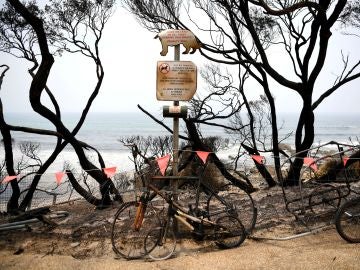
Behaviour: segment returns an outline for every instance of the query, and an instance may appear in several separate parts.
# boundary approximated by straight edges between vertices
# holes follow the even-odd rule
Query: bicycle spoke
[[[176,245],[176,238],[173,230],[172,225],[167,222],[165,223],[170,225],[167,225],[163,227],[159,227],[155,228],[150,232],[146,238],[145,243],[145,248],[148,255],[151,259],[156,260],[164,260],[172,256],[173,252],[175,251]],[[157,235],[157,241],[154,241]]]
[[[135,202],[129,202],[131,203],[126,203],[123,207],[119,209],[115,216],[112,228],[111,238],[114,252],[128,259],[135,259],[143,257],[147,254],[145,248],[145,239],[151,229],[157,226],[160,226],[160,221],[157,215],[155,210],[149,205],[148,205],[144,214],[144,217],[137,228],[134,223],[136,219],[137,207],[138,204]]]
[[[211,195],[207,203],[207,210],[209,213],[210,219],[216,219],[222,216],[231,215],[238,217],[245,228],[247,235],[251,233],[255,225],[257,216],[257,210],[252,199],[250,195],[236,186],[232,184],[228,184],[221,187],[218,192],[217,195],[221,197],[226,203],[221,202],[215,195]]]

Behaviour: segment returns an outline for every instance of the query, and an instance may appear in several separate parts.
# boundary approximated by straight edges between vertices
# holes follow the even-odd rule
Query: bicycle
[[[151,229],[145,237],[145,251],[152,260],[162,260],[171,257],[176,247],[176,236],[173,229],[173,224],[175,219],[181,223],[190,230],[194,239],[199,240],[203,240],[208,239],[213,240],[218,247],[224,249],[232,248],[240,246],[246,238],[246,234],[245,229],[240,220],[236,217],[232,215],[225,215],[220,217],[214,222],[207,218],[208,214],[204,212],[197,216],[191,213],[187,213],[185,209],[173,200],[172,196],[167,195],[159,190],[153,185],[149,184],[148,187],[158,195],[164,199],[168,205],[166,212],[166,217],[161,224],[161,226],[156,226]]]
[[[351,199],[346,202],[340,206],[336,214],[335,219],[336,230],[343,239],[350,243],[360,243],[360,196],[355,198]]]
[[[128,259],[137,259],[149,254],[151,250],[157,247],[155,240],[159,238],[162,233],[162,230],[151,228],[161,228],[163,221],[168,219],[163,202],[159,198],[165,199],[155,192],[150,195],[148,183],[156,181],[163,184],[156,188],[161,188],[170,181],[177,180],[185,180],[195,188],[195,204],[190,203],[187,211],[181,208],[183,213],[196,217],[198,222],[215,225],[217,221],[221,222],[231,219],[228,216],[242,217],[243,210],[236,203],[240,201],[232,201],[234,194],[239,195],[244,192],[237,187],[230,184],[226,185],[219,190],[214,191],[211,187],[202,181],[202,175],[186,177],[182,176],[145,176],[138,170],[136,170],[137,174],[141,180],[141,186],[146,189],[141,195],[139,200],[127,203],[121,206],[115,215],[112,228],[111,238],[113,249],[116,254]],[[241,201],[248,203],[246,209],[249,213],[250,219],[246,221],[246,234],[249,234],[255,224],[256,218],[256,209],[250,195],[245,192],[245,197],[237,196]],[[149,159],[141,155],[136,145],[130,145],[134,156],[141,156],[148,165],[147,171],[156,171]],[[205,207],[200,207],[200,194],[206,194],[206,203]],[[144,237],[146,237],[147,246],[145,250],[145,244]],[[208,221],[199,221],[199,217],[203,219]],[[206,163],[202,171],[203,173],[206,165]],[[227,195],[226,198],[221,195]],[[224,190],[227,193],[223,194]],[[173,237],[168,238],[173,240]]]

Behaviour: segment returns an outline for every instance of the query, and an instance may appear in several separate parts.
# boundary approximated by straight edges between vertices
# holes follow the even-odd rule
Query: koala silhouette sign
[[[168,51],[168,46],[175,46],[181,44],[185,47],[186,50],[182,53],[184,54],[188,54],[189,52],[192,54],[196,52],[195,51],[201,47],[201,45],[192,32],[188,30],[181,30],[169,29],[161,32],[157,35],[154,37],[159,39],[162,45],[162,50],[160,53],[161,57],[167,55]],[[191,53],[190,51],[192,49]]]

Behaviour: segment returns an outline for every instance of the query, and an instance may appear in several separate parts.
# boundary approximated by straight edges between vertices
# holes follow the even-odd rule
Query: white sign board
[[[191,99],[194,95],[196,91],[197,85],[197,67],[193,62],[189,61],[157,61],[157,71],[156,94],[157,100],[164,101],[187,101]]]

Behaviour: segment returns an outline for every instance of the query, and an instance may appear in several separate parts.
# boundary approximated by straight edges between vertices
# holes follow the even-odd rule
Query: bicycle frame
[[[172,198],[167,196],[155,187],[150,184],[147,186],[166,201],[168,205],[167,214],[167,218],[164,225],[164,229],[162,232],[162,236],[158,245],[162,246],[163,237],[167,236],[167,231],[170,227],[168,226],[172,223],[169,221],[173,218],[182,223],[186,227],[195,235],[192,236],[200,237],[201,240],[205,239],[210,239],[214,240],[218,239],[219,235],[235,236],[227,229],[229,228],[218,223],[218,220],[225,218],[224,216],[219,218],[217,221],[212,221],[203,216],[201,217],[194,216],[190,214],[185,213],[185,210],[181,206],[174,202]],[[230,215],[226,216],[238,221],[239,223],[241,233],[236,236],[241,236],[242,239],[237,243],[240,244],[245,240],[246,236],[245,229],[239,220],[233,216]],[[218,233],[207,234],[203,229],[207,228],[217,232]],[[196,228],[187,220],[194,222],[193,224],[199,224],[198,228]],[[220,245],[221,246],[226,247],[226,245]],[[239,233],[239,231],[236,232]]]
[[[232,205],[225,200],[215,192],[215,190],[203,181],[203,174],[207,165],[207,163],[206,163],[200,175],[196,177],[176,176],[155,176],[151,178],[155,181],[160,180],[181,180],[179,179],[194,181],[198,181],[197,184],[196,188],[195,203],[194,208],[189,209],[191,213],[192,212],[197,216],[203,214],[203,213],[200,209],[200,194],[202,191],[206,194],[210,196],[214,196],[221,204],[225,205],[227,210],[232,209]],[[219,212],[214,212],[210,215],[213,216],[218,215],[224,212],[225,211],[217,211]],[[149,200],[151,200],[158,194],[156,191],[155,193],[149,196]],[[187,211],[183,209],[182,212],[187,212]],[[151,187],[155,188],[153,185]]]
[[[196,217],[192,215],[187,214],[185,210],[179,205],[155,187],[153,185],[149,184],[149,188],[153,190],[153,191],[164,199],[168,203],[169,207],[168,211],[168,215],[173,217],[180,221],[182,223],[193,232],[195,229],[189,222],[184,219],[185,218],[200,224],[216,225],[216,223],[207,219],[206,220],[203,216],[202,218]]]

